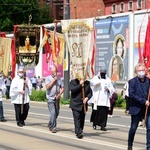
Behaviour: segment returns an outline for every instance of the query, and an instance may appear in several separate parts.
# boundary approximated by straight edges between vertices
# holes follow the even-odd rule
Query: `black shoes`
[[[78,134],[76,135],[78,139],[82,139],[83,138],[83,134],[81,133],[82,134]]]
[[[21,125],[25,126],[25,122],[24,121],[20,123],[23,124]]]
[[[17,124],[20,128],[21,127],[25,126],[25,122],[23,120],[22,122],[18,122]]]
[[[132,147],[133,146],[128,146],[128,149],[126,150],[133,150]]]
[[[108,130],[104,127],[101,127],[102,132],[103,131],[107,131]]]
[[[0,120],[0,122],[6,122],[7,120],[3,118]]]
[[[23,124],[20,122],[16,124],[20,127],[23,127]]]

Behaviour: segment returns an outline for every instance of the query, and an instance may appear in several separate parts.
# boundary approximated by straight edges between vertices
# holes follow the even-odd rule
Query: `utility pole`
[[[69,92],[70,94],[69,90],[70,92],[69,86],[70,72],[70,57],[68,53],[68,70],[65,70],[64,73],[64,88],[65,86],[64,91],[64,97],[63,95],[64,99],[64,100],[68,100],[70,97],[70,96]],[[70,7],[69,0],[66,0],[65,11],[65,19],[70,19]],[[65,52],[70,53],[68,51]]]

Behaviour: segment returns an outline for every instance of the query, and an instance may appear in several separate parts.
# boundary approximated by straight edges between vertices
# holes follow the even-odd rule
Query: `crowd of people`
[[[69,107],[72,111],[74,122],[75,134],[77,138],[82,139],[83,135],[84,125],[86,112],[88,109],[89,100],[92,104],[92,109],[90,121],[94,130],[96,130],[99,125],[101,131],[107,131],[107,123],[108,117],[113,117],[113,111],[116,101],[118,97],[116,86],[107,75],[107,68],[100,68],[99,73],[90,80],[84,79],[78,79],[73,76],[70,82],[70,86],[71,98]],[[150,150],[150,122],[149,95],[150,79],[146,75],[146,69],[144,65],[139,63],[136,67],[136,76],[127,82],[124,87],[126,104],[126,108],[125,113],[131,115],[131,123],[130,128],[128,134],[128,146],[127,150],[133,150],[133,146],[134,138],[136,131],[140,121],[144,119],[146,127],[147,150]],[[42,81],[39,76],[37,79],[35,75],[32,79],[27,78],[23,68],[19,68],[17,76],[13,79],[9,76],[7,79],[3,80],[3,75],[4,74],[0,73],[0,121],[3,122],[7,121],[4,116],[2,99],[2,95],[6,94],[7,99],[11,98],[11,102],[14,106],[16,122],[19,127],[25,126],[25,121],[27,118],[30,106],[29,105],[30,98],[29,97],[33,89],[37,90],[37,84],[41,90]],[[47,126],[52,133],[57,133],[57,119],[59,114],[60,104],[59,106],[60,97],[64,91],[64,85],[62,79],[58,75],[58,70],[55,64],[51,69],[51,74],[45,78],[45,83],[46,91],[47,105],[49,112],[49,121]],[[145,111],[147,113],[145,116]]]

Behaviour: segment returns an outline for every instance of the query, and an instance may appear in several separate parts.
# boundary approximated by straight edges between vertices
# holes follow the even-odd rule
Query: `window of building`
[[[46,4],[49,4],[50,2],[50,0],[46,0]]]
[[[112,12],[113,14],[116,13],[116,4],[113,4],[112,7]]]
[[[129,1],[128,4],[128,10],[131,11],[133,10],[133,1]]]
[[[141,10],[142,8],[142,1],[141,0],[137,0],[137,10]]]
[[[120,12],[124,12],[124,3],[122,1],[120,4]]]

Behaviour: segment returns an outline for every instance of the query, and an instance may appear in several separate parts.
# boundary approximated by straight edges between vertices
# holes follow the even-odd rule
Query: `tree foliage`
[[[32,15],[32,18],[31,23],[34,24],[41,24],[50,23],[54,21],[52,20],[54,19],[50,18],[50,7],[43,1],[44,2],[39,2],[39,0],[0,0],[0,31],[4,31],[6,32],[13,31],[13,26],[17,24],[28,24],[29,22],[29,15]]]

